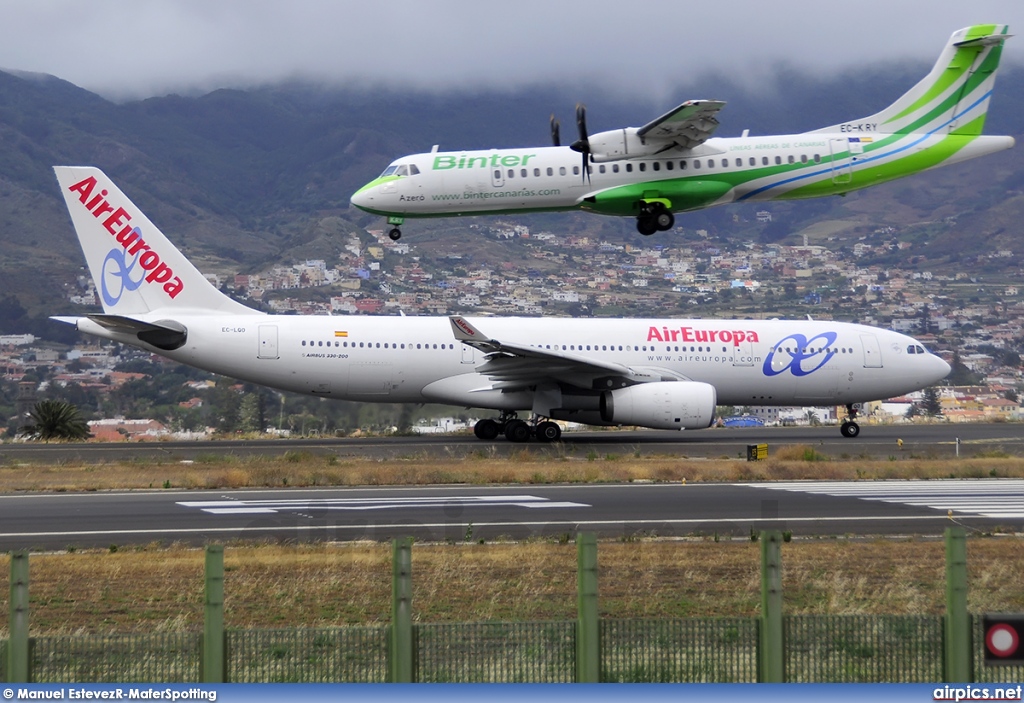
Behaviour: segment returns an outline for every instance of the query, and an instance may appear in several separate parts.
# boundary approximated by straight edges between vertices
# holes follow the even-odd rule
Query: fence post
[[[758,663],[758,678],[759,682],[776,683],[784,682],[783,616],[782,603],[781,553],[782,535],[778,530],[761,531],[760,537],[761,565],[761,612],[759,632]]]
[[[576,683],[597,683],[600,679],[598,600],[598,576],[597,539],[595,533],[578,533],[576,537],[578,565],[578,608],[576,642]]]
[[[394,683],[413,683],[413,665],[414,653],[412,625],[412,580],[411,559],[412,537],[393,539],[392,562],[392,612],[389,649],[389,680]]]
[[[29,642],[29,553],[25,550],[11,552],[10,571],[9,620],[9,638],[7,646],[7,683],[26,683],[30,681]]]
[[[226,681],[225,653],[224,604],[224,545],[207,545],[205,556],[205,603],[201,679],[205,683],[221,683]]]
[[[963,528],[953,527],[945,529],[946,572],[946,607],[944,641],[944,677],[946,682],[971,682],[973,678],[972,633],[970,616],[967,609],[967,569],[966,534]]]

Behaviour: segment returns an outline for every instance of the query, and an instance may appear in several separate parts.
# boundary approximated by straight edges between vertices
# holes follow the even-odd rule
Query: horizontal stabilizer
[[[178,349],[186,343],[187,337],[187,330],[184,325],[172,320],[160,320],[150,323],[123,316],[104,314],[90,314],[89,318],[98,324],[112,331],[134,334],[139,340],[163,350],[171,350]]]
[[[84,317],[53,316],[49,319],[68,324],[74,325],[80,329],[82,321],[89,321],[112,333],[133,336],[137,339],[162,350],[169,351],[182,347],[187,342],[187,327],[173,320],[159,320],[152,323],[120,315],[102,314],[91,314]]]

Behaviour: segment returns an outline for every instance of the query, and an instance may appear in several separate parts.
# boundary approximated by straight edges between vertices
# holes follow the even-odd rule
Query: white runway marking
[[[968,514],[993,518],[1024,518],[1024,479],[980,479],[976,480],[909,480],[846,482],[789,482],[742,484],[758,488],[854,498],[873,501],[931,508],[961,514]]]
[[[588,504],[551,501],[544,498],[527,495],[488,495],[484,496],[440,496],[397,498],[332,498],[181,501],[175,504],[187,508],[196,508],[206,513],[230,515],[253,514],[274,514],[282,512],[339,511],[362,511],[404,509],[428,507],[447,508],[486,508],[510,506],[529,508],[555,508],[592,507]]]

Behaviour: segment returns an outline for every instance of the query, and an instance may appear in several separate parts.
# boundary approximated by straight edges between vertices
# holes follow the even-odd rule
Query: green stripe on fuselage
[[[836,184],[830,181],[823,181],[796,188],[778,196],[779,199],[790,199],[809,198],[861,189],[916,173],[939,165],[972,142],[976,137],[972,135],[947,135],[939,143],[889,162],[861,168],[854,166],[852,181],[844,184]]]

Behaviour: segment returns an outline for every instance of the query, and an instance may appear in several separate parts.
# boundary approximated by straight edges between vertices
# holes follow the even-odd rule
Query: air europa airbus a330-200
[[[595,425],[630,425],[669,430],[706,428],[713,423],[716,405],[846,405],[850,415],[841,432],[848,437],[858,436],[855,404],[910,392],[934,384],[948,374],[950,366],[910,337],[891,331],[848,323],[802,320],[589,319],[347,316],[343,317],[266,315],[219,293],[101,170],[88,167],[55,167],[55,173],[103,306],[103,312],[56,319],[89,334],[145,349],[182,363],[270,387],[328,398],[396,403],[441,403],[494,410],[498,416],[481,420],[474,429],[479,438],[556,441],[562,432],[555,419]]]
[[[758,137],[712,138],[723,102],[711,100],[688,101],[642,127],[618,129],[588,136],[584,106],[577,106],[578,140],[568,147],[560,146],[558,125],[552,116],[553,147],[453,152],[434,151],[397,158],[380,176],[350,196],[353,206],[388,218],[391,239],[399,240],[405,218],[580,209],[601,214],[635,217],[638,231],[645,236],[674,227],[674,214],[734,202],[806,198],[841,194],[923,171],[1008,149],[1015,143],[1012,137],[982,135],[1004,41],[1009,37],[1007,25],[977,25],[954,32],[930,73],[894,103],[878,113],[805,133]]]

